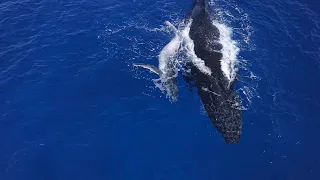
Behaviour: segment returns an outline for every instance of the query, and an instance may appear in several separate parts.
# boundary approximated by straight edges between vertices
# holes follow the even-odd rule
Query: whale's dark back
[[[234,90],[234,82],[230,85],[229,80],[224,75],[221,69],[221,65],[220,61],[223,55],[221,52],[222,46],[219,42],[220,37],[220,33],[218,28],[212,24],[212,10],[206,0],[195,0],[193,4],[192,11],[190,14],[192,21],[189,34],[190,38],[194,41],[194,50],[197,56],[203,60],[206,66],[210,68],[212,73],[211,76],[203,73],[197,68],[191,64],[186,65],[192,70],[188,78],[192,80],[195,85],[198,89],[198,93],[209,116],[215,126],[224,137],[227,143],[234,143],[239,142],[242,126],[242,115],[241,110],[238,109],[236,103],[239,103],[239,96]]]

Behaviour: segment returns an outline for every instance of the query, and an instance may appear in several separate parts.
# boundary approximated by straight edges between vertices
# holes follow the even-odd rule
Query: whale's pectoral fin
[[[178,30],[177,29],[173,24],[168,21],[165,21],[165,23],[170,29],[172,31],[176,34],[178,34]]]
[[[152,72],[153,72],[159,75],[160,77],[162,73],[159,68],[155,67],[156,66],[146,64],[138,63],[134,63],[133,66],[138,67],[142,67],[151,71]]]

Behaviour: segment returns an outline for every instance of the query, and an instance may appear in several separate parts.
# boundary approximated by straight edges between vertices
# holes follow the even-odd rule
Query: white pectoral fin
[[[178,31],[176,27],[171,23],[169,21],[165,21],[165,23],[170,29],[172,31],[177,35],[178,33]]]
[[[162,73],[159,68],[155,67],[156,66],[146,64],[138,63],[134,63],[133,66],[138,67],[142,67],[151,71],[152,72],[153,72],[159,75],[160,77]]]

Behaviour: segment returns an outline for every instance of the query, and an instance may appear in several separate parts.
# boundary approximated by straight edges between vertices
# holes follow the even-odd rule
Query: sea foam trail
[[[232,29],[224,24],[219,23],[214,21],[215,22],[211,22],[219,29],[220,34],[220,38],[219,42],[221,43],[223,47],[221,51],[223,55],[223,56],[220,63],[221,63],[221,69],[224,74],[227,79],[228,77],[229,82],[232,82],[235,78],[238,70],[237,65],[238,65],[238,61],[237,57],[240,51],[240,50],[236,41],[232,39]]]

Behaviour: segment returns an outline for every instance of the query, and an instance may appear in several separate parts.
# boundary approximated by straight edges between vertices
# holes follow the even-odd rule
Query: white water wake
[[[232,28],[229,27],[224,24],[217,22],[214,21],[213,24],[215,26],[219,29],[220,34],[220,38],[219,43],[222,44],[223,49],[222,47],[221,53],[223,54],[220,64],[221,62],[221,69],[225,76],[229,81],[230,84],[235,78],[237,74],[238,70],[238,62],[239,64],[238,56],[240,49],[237,42],[236,41],[232,39]]]

